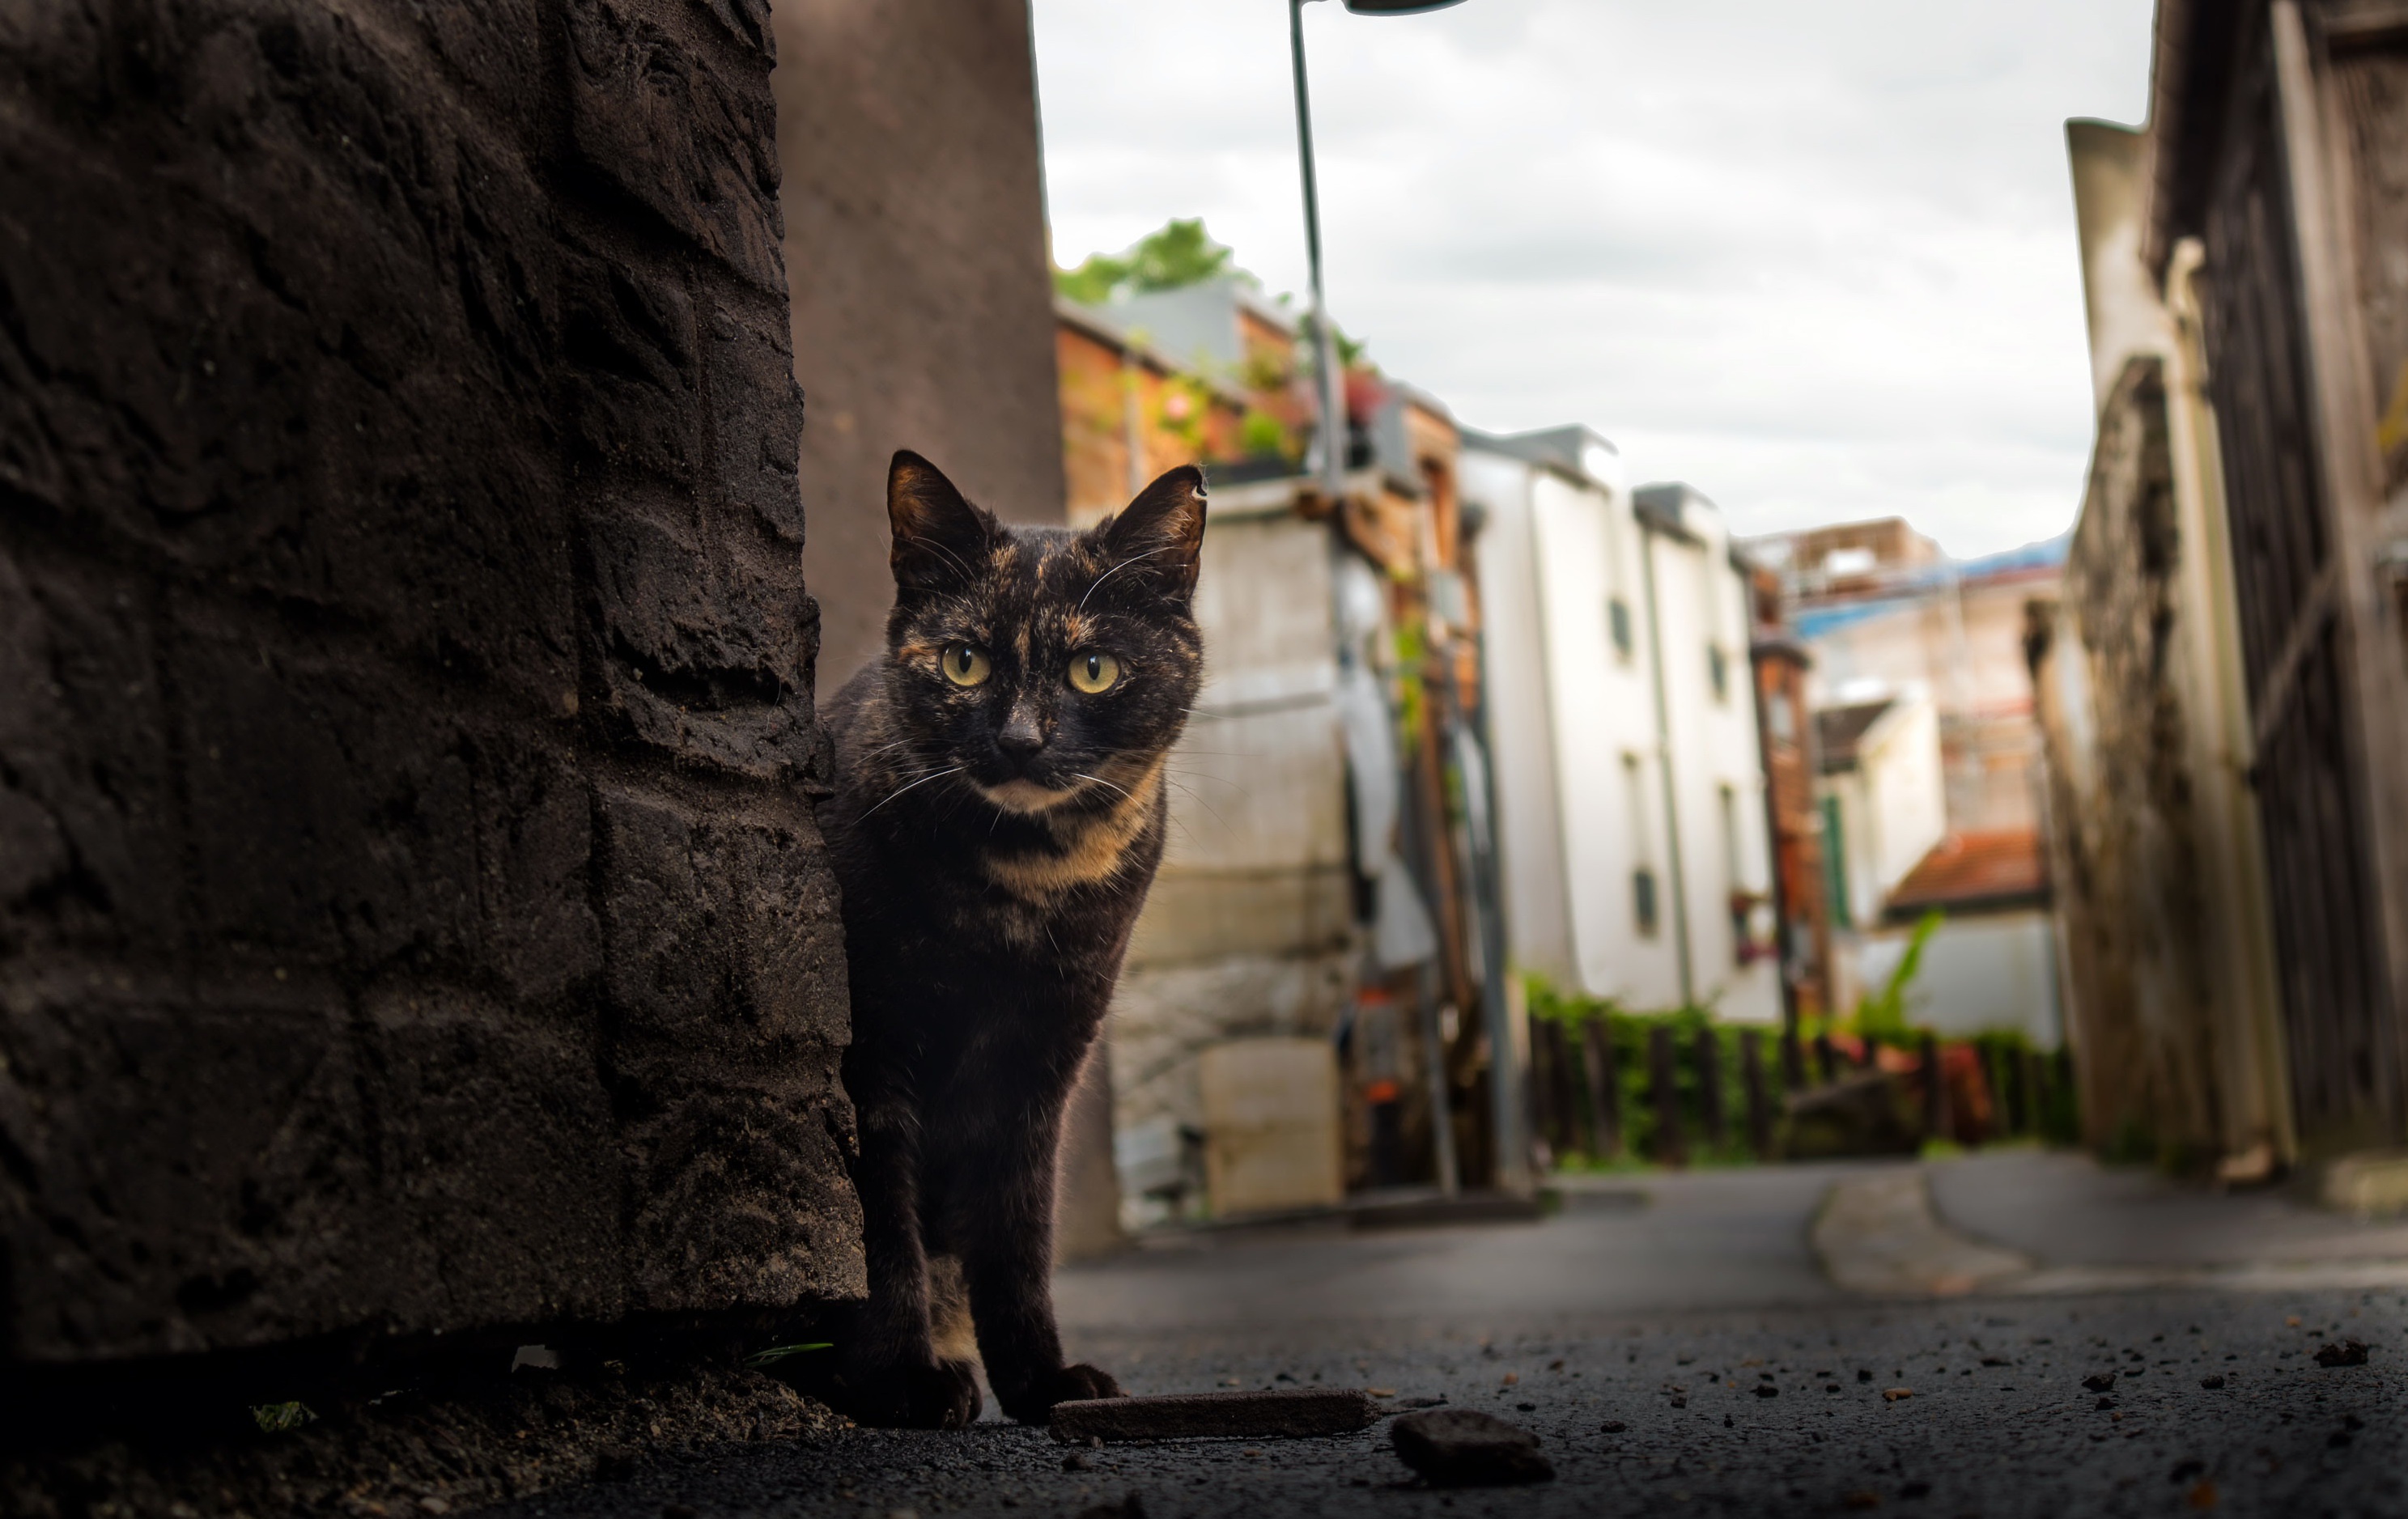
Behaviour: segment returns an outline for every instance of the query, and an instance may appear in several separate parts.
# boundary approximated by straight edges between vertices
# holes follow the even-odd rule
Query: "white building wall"
[[[1860,928],[1880,924],[1890,893],[1947,833],[1946,789],[1936,707],[1928,697],[1900,697],[1858,738],[1856,767],[1820,778],[1817,795],[1837,800],[1849,922]]]
[[[1579,984],[1568,897],[1567,845],[1560,813],[1543,609],[1532,496],[1537,470],[1518,459],[1469,450],[1461,458],[1460,487],[1466,498],[1481,503],[1488,515],[1477,549],[1485,680],[1502,882],[1510,951],[1516,965],[1566,985]]]
[[[1771,879],[1748,650],[1747,604],[1718,521],[1707,521],[1708,544],[1684,547],[1641,532],[1616,460],[1603,477],[1549,467],[1473,445],[1463,455],[1463,493],[1489,512],[1478,549],[1511,946],[1517,967],[1640,1010],[1675,1007],[1683,994],[1643,553],[1656,554],[1674,763],[1672,775],[1695,991],[1727,1016],[1771,1021],[1779,1015],[1779,986],[1770,961],[1741,967],[1728,904],[1732,887],[1764,894]],[[1658,903],[1652,932],[1640,924],[1635,874],[1652,870]],[[1718,640],[1726,652],[1726,695],[1713,697],[1707,648]],[[1624,605],[1629,648],[1617,647],[1611,607]],[[1721,794],[1730,793],[1728,838]]]
[[[1773,1023],[1781,1014],[1777,964],[1770,959],[1740,963],[1740,924],[1730,910],[1733,892],[1769,896],[1770,867],[1753,681],[1747,654],[1749,635],[1744,584],[1730,561],[1728,537],[1718,512],[1693,494],[1682,522],[1697,541],[1652,534],[1675,802],[1682,838],[1682,888],[1686,904],[1693,996],[1728,1018]],[[1712,674],[1716,653],[1724,666],[1719,692]]]
[[[1646,625],[1629,585],[1627,496],[1619,480],[1583,486],[1551,471],[1537,470],[1532,490],[1555,766],[1566,851],[1566,893],[1578,983],[1589,993],[1643,1006],[1663,1005],[1675,982],[1670,936],[1661,910],[1653,934],[1640,931],[1633,873],[1643,864],[1653,865],[1663,892],[1663,851],[1652,810],[1638,820],[1644,831],[1636,836],[1621,778],[1626,759],[1637,760],[1647,786],[1656,786]],[[1618,597],[1631,608],[1632,652],[1624,654],[1613,642],[1611,607]]]
[[[1950,1038],[2017,1030],[2043,1048],[2055,1048],[2062,1038],[2054,927],[2047,910],[2035,909],[1952,919],[1928,941],[1907,999],[1906,1021]],[[1868,990],[1887,982],[1912,938],[1912,925],[1891,925],[1862,936],[1857,969]]]
[[[1882,902],[1947,833],[1946,790],[1937,709],[1929,700],[1915,698],[1898,701],[1859,740],[1857,764],[1864,782],[1872,903],[1859,923],[1876,922]]]
[[[1199,1056],[1231,1039],[1272,1036],[1326,1039],[1336,1026],[1351,989],[1355,953],[1343,753],[1334,705],[1333,586],[1326,526],[1295,518],[1280,500],[1250,509],[1239,499],[1215,503],[1194,607],[1207,648],[1206,682],[1167,772],[1171,783],[1166,854],[1136,928],[1109,1023],[1125,1221],[1132,1227],[1160,1221],[1142,1195],[1164,1180],[1148,1167],[1179,1172],[1179,1128],[1204,1125]]]

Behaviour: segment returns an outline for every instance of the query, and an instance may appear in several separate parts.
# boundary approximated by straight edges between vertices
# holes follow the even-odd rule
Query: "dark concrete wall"
[[[330,1331],[415,1331],[775,1307],[859,1295],[858,1211],[842,1169],[852,1120],[834,1072],[848,1026],[834,890],[806,804],[827,762],[813,715],[814,609],[806,591],[766,6],[757,0],[22,0],[0,9],[0,1362],[48,1363],[265,1344]]]
[[[1066,512],[1036,100],[1026,0],[774,0],[781,65],[776,77],[796,374],[811,402],[799,468],[813,515],[806,565],[823,603],[825,687],[832,691],[879,647],[892,594],[882,485],[893,451],[909,447],[937,462],[970,496],[1010,521],[1059,523]]]

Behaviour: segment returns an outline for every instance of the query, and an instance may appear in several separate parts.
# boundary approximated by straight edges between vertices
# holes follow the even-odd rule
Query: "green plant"
[[[1394,634],[1392,647],[1395,658],[1396,705],[1401,754],[1412,756],[1418,751],[1428,700],[1424,666],[1428,652],[1427,629],[1422,618],[1415,613],[1400,621]]]
[[[1292,458],[1295,452],[1288,430],[1277,418],[1260,408],[1253,408],[1246,412],[1240,423],[1240,447],[1241,453],[1250,458],[1272,454]]]
[[[749,1368],[759,1369],[772,1365],[795,1355],[834,1348],[833,1343],[822,1341],[789,1344],[766,1348],[746,1356],[743,1364]]]
[[[1211,239],[1201,219],[1173,219],[1117,255],[1094,253],[1073,268],[1054,272],[1056,290],[1068,298],[1099,306],[1121,294],[1180,290],[1226,275],[1251,285],[1259,283],[1252,274],[1232,265],[1233,250]]]
[[[318,1414],[298,1400],[251,1407],[250,1412],[261,1432],[271,1434],[287,1433],[317,1420]]]
[[[1748,1164],[1755,1159],[1747,1133],[1746,1081],[1742,1057],[1741,1025],[1720,1023],[1709,1008],[1694,1006],[1655,1012],[1633,1012],[1612,1001],[1562,991],[1540,976],[1525,977],[1527,1008],[1532,1018],[1562,1025],[1575,1070],[1583,1070],[1581,1044],[1591,1023],[1598,1020],[1610,1045],[1621,1136],[1618,1152],[1603,1157],[1572,1153],[1558,1158],[1570,1169],[1621,1169],[1652,1161],[1657,1151],[1658,1114],[1650,1063],[1650,1048],[1655,1029],[1664,1028],[1674,1048],[1673,1076],[1687,1160],[1690,1165]],[[1715,1030],[1720,1045],[1716,1069],[1725,1139],[1718,1145],[1709,1143],[1704,1132],[1704,1085],[1695,1056],[1698,1033],[1707,1027]],[[1766,1096],[1777,1105],[1780,1080],[1774,1030],[1760,1028],[1759,1055]],[[1584,1076],[1572,1081],[1578,1134],[1594,1133],[1596,1116]]]
[[[1856,1033],[1891,1041],[1902,1040],[1909,1031],[1906,1014],[1906,998],[1918,973],[1927,944],[1945,921],[1945,914],[1936,909],[1926,913],[1917,923],[1899,961],[1878,992],[1860,997],[1853,1020]]]

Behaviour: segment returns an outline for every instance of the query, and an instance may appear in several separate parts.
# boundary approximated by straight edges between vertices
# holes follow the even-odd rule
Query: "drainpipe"
[[[1681,996],[1684,1008],[1696,1005],[1695,983],[1675,785],[1667,681],[1653,547],[1657,530],[1644,511],[1633,510],[1641,532],[1641,553],[1654,684],[1659,762],[1667,833],[1667,858]]]
[[[1507,958],[1510,952],[1501,889],[1496,752],[1491,731],[1490,694],[1494,689],[1486,662],[1485,625],[1473,638],[1482,699],[1469,720],[1481,752],[1487,837],[1473,862],[1473,885],[1479,911],[1483,955],[1482,1003],[1490,1047],[1491,1141],[1495,1154],[1492,1185],[1498,1191],[1526,1197],[1534,1191],[1527,1120],[1528,1082],[1520,1055],[1513,1005],[1509,997]]]
[[[1759,658],[1756,652],[1754,608],[1749,607],[1750,644],[1749,666],[1758,743],[1759,767],[1763,778],[1765,816],[1770,868],[1770,896],[1774,917],[1776,969],[1782,1000],[1784,1082],[1794,1068],[1800,1021],[1799,976],[1799,965],[1794,951],[1791,919],[1792,903],[1785,878],[1779,783],[1774,763],[1773,738],[1766,722],[1766,672],[1780,669],[1770,656]],[[1784,686],[1780,694],[1790,702],[1793,724],[1803,724],[1799,703]],[[1756,588],[1751,577],[1744,581],[1747,595],[1752,603]],[[1804,752],[1802,733],[1794,741],[1801,756]]]

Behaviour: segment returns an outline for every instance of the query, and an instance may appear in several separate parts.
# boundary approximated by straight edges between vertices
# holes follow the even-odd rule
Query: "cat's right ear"
[[[892,539],[890,565],[898,594],[956,592],[965,588],[982,572],[1000,531],[993,516],[968,501],[942,473],[923,457],[908,450],[897,451],[891,461],[887,494]]]

